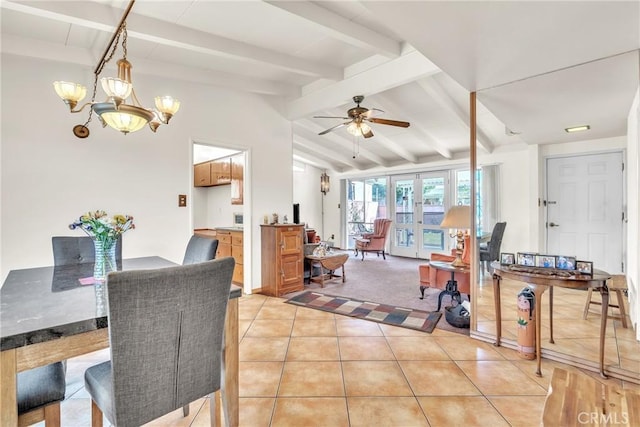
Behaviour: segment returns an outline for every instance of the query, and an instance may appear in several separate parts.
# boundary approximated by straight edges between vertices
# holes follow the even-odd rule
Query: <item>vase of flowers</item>
[[[99,283],[105,282],[108,272],[117,270],[116,261],[116,244],[121,235],[128,230],[136,228],[132,216],[118,214],[111,217],[104,211],[98,210],[84,214],[76,221],[69,225],[70,229],[80,228],[93,239],[95,249],[94,282]]]

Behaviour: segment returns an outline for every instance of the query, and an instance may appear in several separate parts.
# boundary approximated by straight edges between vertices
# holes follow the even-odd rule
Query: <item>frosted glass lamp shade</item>
[[[82,85],[70,82],[62,81],[55,81],[53,84],[55,90],[59,97],[66,101],[76,103],[82,100],[86,95],[86,87]]]
[[[179,110],[180,106],[180,101],[177,100],[168,95],[166,96],[159,96],[155,98],[155,103],[157,110],[165,114],[173,115]]]
[[[155,118],[154,113],[143,108],[125,104],[122,104],[117,108],[109,102],[94,104],[92,108],[101,118],[106,124],[115,129],[126,134],[130,132],[134,132],[144,127],[147,123]]]
[[[361,122],[360,123],[354,122],[347,127],[347,131],[351,134],[357,136],[363,136],[371,131],[371,130],[370,126],[365,123]]]
[[[125,99],[131,95],[132,89],[132,85],[131,83],[121,79],[112,77],[106,77],[101,79],[101,84],[104,91],[108,97],[116,98]]]

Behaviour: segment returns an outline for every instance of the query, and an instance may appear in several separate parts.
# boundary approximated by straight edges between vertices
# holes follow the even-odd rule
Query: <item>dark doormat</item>
[[[361,301],[339,296],[328,295],[316,292],[306,291],[287,300],[287,303],[316,309],[337,314],[369,320],[377,322],[431,333],[440,319],[442,312],[430,312],[370,302]]]

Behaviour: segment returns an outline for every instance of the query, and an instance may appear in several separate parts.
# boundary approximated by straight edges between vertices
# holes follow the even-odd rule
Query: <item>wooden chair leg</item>
[[[103,427],[103,414],[101,410],[93,400],[92,398],[91,403],[91,426],[94,427]]]
[[[222,404],[221,397],[221,392],[219,389],[217,392],[211,393],[209,397],[210,415],[210,426],[215,427],[218,425],[222,425],[221,414],[221,408]]]
[[[592,297],[593,289],[589,288],[588,290],[588,294],[583,314],[583,319],[587,320],[587,315],[588,315]]]
[[[60,427],[61,424],[60,419],[61,415],[60,408],[60,402],[48,405],[44,408],[44,419],[46,427]]]
[[[620,289],[615,289],[615,291],[617,299],[617,303],[621,319],[621,321],[623,328],[628,328],[627,323],[627,319],[626,310],[624,302],[624,295],[622,290]]]

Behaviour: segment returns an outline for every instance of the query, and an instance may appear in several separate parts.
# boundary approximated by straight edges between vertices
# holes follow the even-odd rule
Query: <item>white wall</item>
[[[2,282],[9,270],[53,264],[50,238],[55,235],[78,235],[66,226],[86,210],[103,209],[111,213],[123,212],[135,216],[136,229],[125,234],[123,252],[124,257],[158,255],[180,263],[193,226],[191,207],[177,207],[177,194],[188,194],[193,201],[192,166],[192,141],[222,141],[224,145],[248,150],[248,167],[244,178],[250,181],[245,196],[245,261],[250,260],[253,273],[249,287],[260,287],[260,260],[259,227],[263,212],[292,210],[292,155],[291,124],[274,109],[274,100],[232,90],[134,74],[138,98],[150,106],[155,94],[170,93],[182,101],[182,107],[169,125],[160,127],[155,135],[147,129],[125,136],[111,129],[103,129],[95,117],[90,125],[91,135],[85,140],[76,139],[71,132],[73,126],[86,120],[87,114],[70,114],[52,89],[53,80],[68,80],[82,82],[90,88],[92,84],[92,70],[73,65],[2,54],[1,203],[0,241]],[[246,126],[246,105],[252,108],[252,126]]]
[[[293,203],[300,203],[300,222],[315,230],[324,240],[323,228],[322,205],[322,194],[320,191],[320,176],[323,171],[310,165],[304,165],[304,171],[293,171]],[[293,207],[288,214],[289,221],[293,223]]]
[[[627,247],[629,256],[627,258],[627,273],[629,292],[630,318],[636,329],[636,337],[640,340],[640,296],[640,229],[639,225],[640,219],[640,198],[637,191],[640,185],[640,90],[638,90],[628,117],[627,151]]]

